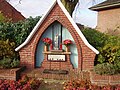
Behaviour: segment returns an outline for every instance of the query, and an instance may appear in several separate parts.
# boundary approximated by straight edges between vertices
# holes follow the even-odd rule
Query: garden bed
[[[95,84],[94,85],[91,81],[87,80],[74,79],[69,81],[64,83],[64,90],[120,90],[120,84],[114,85],[108,85],[110,84],[99,86],[101,85]]]
[[[38,80],[34,78],[29,78],[28,76],[24,76],[20,79],[19,80],[19,81],[10,80],[0,79],[0,90],[38,90],[39,87],[42,81],[43,80]]]
[[[20,77],[21,72],[24,71],[25,67],[20,67],[20,68],[6,69],[0,69],[0,79],[14,80],[15,80],[15,81],[19,79]]]

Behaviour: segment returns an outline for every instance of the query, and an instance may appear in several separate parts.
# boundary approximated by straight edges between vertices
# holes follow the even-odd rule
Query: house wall
[[[38,43],[43,34],[46,30],[48,26],[50,26],[53,22],[57,20],[59,22],[69,31],[73,38],[75,42],[77,48],[78,58],[78,69],[83,70],[89,70],[93,69],[94,65],[95,54],[96,56],[95,52],[94,52],[86,46],[78,34],[75,29],[70,22],[67,17],[66,17],[61,9],[58,4],[56,4],[47,17],[43,22],[41,25],[38,30],[33,37],[30,42],[19,51],[20,55],[20,62],[22,66],[27,66],[27,68],[31,68],[29,69],[35,68],[36,61],[35,57]],[[68,67],[69,69],[70,62],[69,60],[67,63],[66,61],[66,66],[68,63]],[[46,62],[46,58],[47,58],[45,54],[45,60],[44,58],[43,63]],[[47,66],[51,63],[45,63],[44,66]],[[51,67],[56,67],[57,64],[56,63]],[[62,65],[62,68],[64,68],[64,65]],[[69,58],[68,55],[67,57]],[[71,69],[71,66],[70,67]]]
[[[120,34],[120,8],[115,8],[117,9],[112,9],[100,11],[98,13],[98,21],[97,30],[101,31],[102,32],[108,33],[113,35],[118,34]]]
[[[5,0],[0,0],[0,12],[3,13],[3,14],[6,18],[12,20],[10,21],[16,22],[22,20],[26,19],[25,18],[24,16],[13,7]]]

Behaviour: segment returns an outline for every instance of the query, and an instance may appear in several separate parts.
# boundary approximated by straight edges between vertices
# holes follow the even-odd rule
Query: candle
[[[60,50],[62,50],[62,42],[60,45]]]
[[[53,50],[53,46],[54,45],[50,44],[50,50]]]

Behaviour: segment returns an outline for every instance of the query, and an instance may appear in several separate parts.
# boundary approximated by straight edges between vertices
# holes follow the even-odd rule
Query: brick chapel
[[[19,52],[20,56],[20,62],[21,66],[25,66],[29,69],[41,68],[48,69],[56,70],[63,69],[61,70],[73,69],[88,70],[89,70],[93,69],[94,65],[94,60],[97,53],[98,55],[99,51],[97,50],[92,46],[89,43],[84,36],[81,31],[71,17],[63,5],[60,0],[55,0],[55,1],[46,12],[38,22],[30,34],[24,42],[19,46],[15,49],[15,50]],[[51,41],[50,45],[47,45],[47,51],[45,48],[45,44],[42,40],[47,38],[51,40]],[[67,48],[63,43],[65,40],[69,40],[73,42],[69,45],[68,51],[66,51],[66,47]]]

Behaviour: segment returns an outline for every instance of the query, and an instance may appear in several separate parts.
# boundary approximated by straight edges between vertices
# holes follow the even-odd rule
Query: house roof
[[[80,30],[76,24],[73,20],[69,13],[68,12],[63,5],[60,0],[55,0],[51,7],[50,7],[44,15],[45,16],[41,16],[43,17],[41,18],[33,29],[32,31],[25,41],[26,42],[24,42],[14,50],[17,51],[18,51],[30,42],[30,41],[40,26],[46,18],[50,12],[56,4],[57,2],[59,6],[62,10],[68,19],[75,29],[80,36],[83,41],[86,45],[87,46],[93,51],[97,54],[99,54],[99,51],[94,48],[94,47],[89,44],[85,37]]]
[[[5,0],[0,0],[0,12],[3,13],[3,14],[6,18],[10,19],[14,22],[21,21],[19,20],[24,20],[26,18],[18,11],[10,4]]]
[[[109,9],[114,8],[120,8],[120,0],[108,0],[106,1],[105,1],[90,8],[92,10],[97,11]]]

